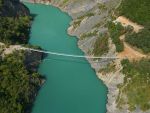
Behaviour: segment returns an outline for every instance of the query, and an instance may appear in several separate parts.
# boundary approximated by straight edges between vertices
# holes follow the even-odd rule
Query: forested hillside
[[[133,46],[139,48],[137,49],[141,49],[144,53],[149,53],[150,51],[150,0],[122,0],[122,2],[118,9],[117,8],[117,12],[116,10],[118,16],[121,15],[122,15],[128,18],[134,22],[144,26],[144,29],[140,31],[140,32],[136,34],[137,33],[133,33],[127,34],[126,38],[126,42],[127,42]]]
[[[124,49],[124,47],[123,42],[118,38],[124,33],[124,29],[123,26],[119,23],[116,24],[112,22],[108,22],[108,28],[110,36],[112,40],[116,47],[116,51],[119,52],[123,51]]]
[[[117,101],[119,109],[120,108],[124,108],[122,107],[126,104],[128,104],[128,108],[130,111],[134,111],[135,109],[139,107],[142,111],[145,111],[150,109],[150,75],[150,59],[143,59],[138,62],[134,61],[135,62],[129,62],[128,60],[124,60],[122,61],[123,69],[123,73],[125,74],[124,83],[119,85],[120,91]]]
[[[30,72],[24,64],[25,60],[25,52],[17,51],[5,56],[3,60],[2,58],[0,61],[0,113],[30,113],[33,102],[35,98],[37,92],[41,85],[42,81],[41,76],[37,73],[30,70]]]
[[[138,33],[130,33],[126,35],[126,41],[133,46],[139,48],[145,53],[150,53],[150,29],[146,28],[142,30]]]
[[[0,0],[0,31],[0,42],[3,42],[8,44],[23,43],[27,43],[29,35],[30,25],[30,16],[28,15],[29,11],[25,11],[26,7],[23,8],[24,5],[20,4],[18,0],[10,2],[12,1],[10,0]]]
[[[10,44],[23,43],[21,44],[26,43],[28,42],[30,25],[30,17],[26,16],[24,17],[20,17],[16,18],[12,17],[0,17],[0,41],[4,43]]]
[[[149,26],[150,24],[150,1],[148,0],[122,0],[122,2],[118,9],[117,8],[118,15],[123,15],[128,18],[135,22],[137,22],[137,23],[145,26]]]
[[[135,49],[135,51],[138,51],[147,55],[147,58],[140,59],[133,61],[135,60],[123,60],[122,63],[123,68],[122,71],[124,75],[125,73],[124,83],[119,85],[118,86],[119,90],[119,94],[118,98],[116,102],[118,103],[118,108],[123,109],[126,105],[130,111],[141,110],[145,112],[146,111],[150,109],[150,83],[150,61],[149,57],[150,49],[150,6],[150,0],[122,0],[122,2],[118,9],[117,8],[116,15],[119,16],[124,16],[131,20],[132,21],[143,26],[144,28],[142,29],[137,33],[133,31],[131,32],[126,33],[125,40],[131,47]]]
[[[41,75],[37,72],[37,68],[39,64],[39,60],[43,59],[42,58],[42,54],[33,53],[29,55],[28,52],[24,51],[16,51],[10,54],[4,54],[5,49],[8,49],[9,45],[16,44],[25,44],[28,42],[30,27],[30,18],[29,11],[24,5],[19,2],[19,0],[0,0],[0,109],[0,113],[30,113],[31,111],[32,106],[38,91],[41,86],[43,82]],[[3,43],[2,45],[1,43],[2,41]]]

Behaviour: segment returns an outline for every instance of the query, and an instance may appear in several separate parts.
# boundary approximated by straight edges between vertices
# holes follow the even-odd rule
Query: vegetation
[[[109,63],[109,65],[108,63],[106,67],[99,70],[100,73],[104,74],[114,72],[116,69],[116,67],[114,63]]]
[[[119,14],[119,15],[123,15],[128,18],[131,19],[131,20],[136,22],[140,24],[145,26],[149,26],[150,24],[150,0],[137,0],[139,1],[135,0],[122,0],[122,2],[120,6],[117,10]]]
[[[4,1],[0,0],[0,10],[1,10],[3,2]]]
[[[3,52],[5,47],[4,45],[0,45],[0,56]],[[1,60],[1,56],[0,58]]]
[[[82,21],[83,20],[77,20],[73,22],[73,27],[76,28],[79,26]]]
[[[106,10],[107,9],[106,5],[102,3],[98,3],[98,8],[101,10]]]
[[[24,64],[25,58],[25,53],[23,52],[17,51],[12,54],[7,55],[3,58],[5,59],[0,59],[0,113],[29,113],[31,109],[31,106],[34,100],[35,96],[35,95],[41,84],[41,81],[40,76],[38,73],[29,71],[26,68]]]
[[[123,73],[125,74],[124,83],[119,85],[120,92],[117,101],[119,109],[120,107],[121,109],[122,105],[127,104],[129,105],[129,110],[132,111],[136,109],[138,107],[140,107],[141,110],[145,111],[149,109],[150,109],[150,75],[150,68],[149,70],[150,64],[150,59],[143,59],[139,61],[128,62],[130,61],[128,60],[124,60],[122,61],[123,69]]]
[[[89,17],[94,16],[94,13],[86,13],[85,15],[78,17],[76,21],[73,22],[73,27],[76,28],[77,28],[85,17]]]
[[[91,13],[87,13],[84,15],[77,18],[79,19],[84,19],[85,17],[89,17],[94,16],[94,13],[90,12]]]
[[[86,39],[84,38],[89,37],[96,36],[98,31],[96,30],[92,31],[94,32],[87,33],[83,33],[80,37],[81,40]]]
[[[30,59],[29,61],[26,55],[26,52],[22,51],[16,51],[11,54],[2,56],[3,51],[5,47],[0,45],[0,113],[30,113],[32,105],[38,90],[42,84],[42,80],[41,75],[37,73],[35,68],[38,66],[39,62],[36,62],[36,60],[33,54],[31,56],[30,54]],[[30,17],[28,16],[18,16],[14,15],[11,17],[12,16],[7,17],[5,14],[5,17],[1,16],[0,17],[0,42],[2,42],[6,44],[4,45],[15,44],[26,44],[28,41],[30,26]],[[0,15],[1,13],[1,8],[5,8],[7,7],[3,7],[3,0],[0,0]],[[12,3],[12,7],[15,8],[15,4]],[[11,0],[10,0],[10,2],[16,2]],[[22,11],[18,10],[16,10],[20,12]],[[31,57],[33,55],[34,58]],[[34,61],[31,60],[34,59]]]
[[[73,22],[73,27],[76,28],[80,25],[82,21],[85,17],[89,17],[94,16],[94,13],[90,12],[88,13],[87,13],[77,18],[77,20]]]
[[[106,24],[99,22],[101,23],[97,23],[93,28],[98,28],[105,25]]]
[[[119,38],[123,33],[124,35],[125,29],[124,28],[120,23],[108,22],[108,27],[110,35],[111,38],[116,47],[116,51],[119,52],[123,51],[124,50],[124,46],[123,43]]]
[[[65,4],[70,0],[63,0],[63,4]]]
[[[108,35],[106,34],[102,35],[104,36],[99,36],[96,41],[94,45],[94,48],[92,54],[93,52],[94,56],[99,56],[103,55],[103,54],[108,52],[109,49],[108,44]]]
[[[24,17],[20,17],[16,18],[10,17],[0,17],[0,41],[8,44],[24,43],[27,43],[28,41],[30,25],[30,17],[26,16]]]
[[[138,33],[128,33],[126,36],[126,41],[133,46],[134,46],[140,49],[145,53],[149,53],[150,51],[150,26],[149,28],[150,24],[150,0],[138,0],[138,3],[137,0],[122,0],[122,2],[118,9],[117,8],[118,14],[119,15],[123,15],[128,18],[135,22],[144,26],[144,29]]]
[[[146,28],[142,30],[138,33],[132,32],[134,33],[127,34],[125,40],[130,44],[133,46],[134,46],[141,49],[144,53],[150,53],[150,29],[146,29]]]
[[[124,81],[123,83],[118,85],[119,91],[119,95],[116,101],[117,101],[117,105],[119,108],[123,108],[123,105],[128,105],[128,109],[131,111],[133,111],[137,108],[139,108],[144,111],[149,110],[150,108],[150,68],[149,70],[150,64],[150,59],[146,59],[146,58],[139,61],[133,61],[131,62],[128,60],[127,59],[122,61],[122,65],[123,67],[122,71],[125,76]],[[150,51],[150,27],[149,29],[150,23],[150,1],[148,0],[122,0],[122,2],[118,9],[117,9],[116,13],[118,16],[122,15],[126,17],[135,22],[144,26],[144,29],[143,29],[138,33],[133,32],[132,28],[130,26],[129,30],[126,35],[125,40],[127,42],[133,46],[137,48],[142,50],[145,53],[149,53]]]

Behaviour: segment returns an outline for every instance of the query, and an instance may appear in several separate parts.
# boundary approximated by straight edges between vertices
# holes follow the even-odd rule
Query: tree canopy
[[[29,113],[30,109],[31,111],[31,106],[35,98],[35,96],[41,84],[41,81],[40,76],[38,73],[29,71],[26,68],[24,64],[25,57],[25,53],[20,51],[20,52],[17,51],[13,53],[5,56],[4,58],[0,60],[0,113]]]
[[[124,46],[122,41],[121,41],[119,37],[124,33],[124,28],[120,23],[108,22],[108,28],[110,36],[112,40],[116,47],[116,51],[119,52],[123,51],[124,50]]]
[[[150,29],[145,28],[145,29],[142,30],[138,33],[133,32],[126,35],[125,41],[132,45],[133,46],[134,46],[140,49],[145,53],[150,53]]]
[[[132,20],[133,21],[145,26],[149,26],[150,24],[150,0],[122,0],[122,3],[121,4],[117,10],[117,13],[118,11],[119,15],[123,15]]]
[[[116,15],[118,12],[118,16],[124,16],[128,18],[132,21],[139,24],[144,26],[144,29],[138,33],[131,33],[131,32],[126,35],[126,41],[133,46],[137,47],[137,48],[142,50],[145,53],[149,53],[150,51],[150,26],[149,28],[150,24],[150,0],[122,0],[122,1],[116,12],[117,12]]]
[[[26,16],[22,17],[15,18],[11,17],[0,17],[0,41],[8,44],[9,44],[23,43],[21,44],[26,43],[28,42],[30,27],[30,17]]]
[[[131,62],[128,60],[124,60],[122,61],[123,69],[123,73],[125,74],[124,83],[119,85],[120,92],[117,101],[119,109],[120,108],[122,108],[122,105],[127,104],[130,111],[132,111],[136,109],[138,107],[140,107],[141,110],[145,111],[149,109],[150,109],[150,75],[150,68],[149,70],[150,64],[150,59],[143,59],[139,61],[135,61]]]

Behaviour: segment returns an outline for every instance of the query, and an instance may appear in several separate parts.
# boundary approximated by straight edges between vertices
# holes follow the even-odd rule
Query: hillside
[[[8,17],[6,16],[10,17],[25,16],[29,15],[30,13],[27,7],[19,2],[19,0],[0,0],[0,16],[4,17]]]
[[[118,86],[119,90],[119,95],[116,102],[117,102],[117,107],[120,109],[127,109],[133,112],[138,113],[140,108],[141,112],[147,112],[150,108],[150,103],[149,105],[150,100],[149,96],[150,96],[148,91],[150,86],[149,82],[150,72],[149,73],[150,65],[149,67],[150,62],[149,58],[150,48],[150,28],[149,30],[150,22],[150,1],[148,0],[123,0],[120,5],[115,12],[117,16],[123,16],[129,19],[130,20],[120,20],[120,21],[124,27],[126,23],[127,24],[133,27],[132,29],[128,30],[124,33],[124,44],[133,50],[133,52],[131,51],[133,53],[129,53],[129,49],[125,51],[128,56],[129,54],[133,55],[134,52],[136,52],[136,56],[129,56],[133,59],[120,61],[122,62],[123,69],[122,72],[125,76],[123,84],[119,84]],[[125,56],[125,52],[121,54]],[[137,55],[141,55],[141,57],[137,57]],[[129,24],[129,21],[131,23],[133,24]],[[139,59],[137,61],[136,57],[137,58]]]
[[[9,44],[23,43],[27,43],[28,41],[30,26],[30,18],[29,11],[23,4],[19,3],[19,0],[13,0],[15,1],[7,0],[0,0],[1,5],[0,12],[0,42],[6,43]]]
[[[138,3],[137,0],[123,0],[121,4],[117,10],[117,12],[116,10],[118,17],[119,15],[123,16],[122,15],[126,17],[134,22],[135,22],[139,24],[144,26],[144,30],[143,28],[139,33],[128,33],[126,36],[126,42],[127,42],[133,46],[137,48],[142,50],[145,53],[150,53],[150,28],[149,30],[150,24],[150,1],[148,0],[138,0]]]
[[[0,0],[0,113],[30,113],[31,111],[32,106],[38,91],[43,83],[43,78],[38,72],[37,74],[37,69],[39,65],[39,60],[43,59],[43,55],[35,52],[31,53],[27,51],[15,50],[15,47],[19,47],[22,45],[14,45],[17,44],[25,44],[28,42],[28,38],[30,29],[30,21],[31,23],[29,10],[21,3],[17,0]]]
[[[118,8],[117,11],[117,15],[120,16],[118,15],[123,15],[133,21],[138,23],[139,24],[146,26],[149,26],[150,24],[150,20],[149,22],[150,18],[150,14],[149,16],[150,12],[150,5],[149,0],[137,0],[139,1],[135,0],[122,0],[122,2]]]

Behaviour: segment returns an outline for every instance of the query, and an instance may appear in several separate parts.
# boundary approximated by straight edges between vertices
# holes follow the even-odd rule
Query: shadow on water
[[[39,15],[37,14],[32,14],[34,13],[30,14],[32,22],[33,20],[34,22],[34,19]]]
[[[59,58],[46,58],[42,61],[55,61],[66,62],[75,63],[84,64],[88,64],[88,62],[83,59],[82,60],[80,59],[73,59]]]
[[[47,57],[49,58],[46,58],[42,61],[54,61],[67,62],[74,63],[85,64],[89,64],[89,61],[88,63],[85,59],[81,58],[83,59],[79,58],[74,59],[76,58],[72,59],[74,58],[71,59],[71,58],[66,59],[68,58],[53,58]],[[92,61],[90,62],[97,63],[104,63],[109,61],[107,60],[99,60],[97,61]]]
[[[33,19],[39,14],[32,14],[34,13],[30,14],[30,15]]]

